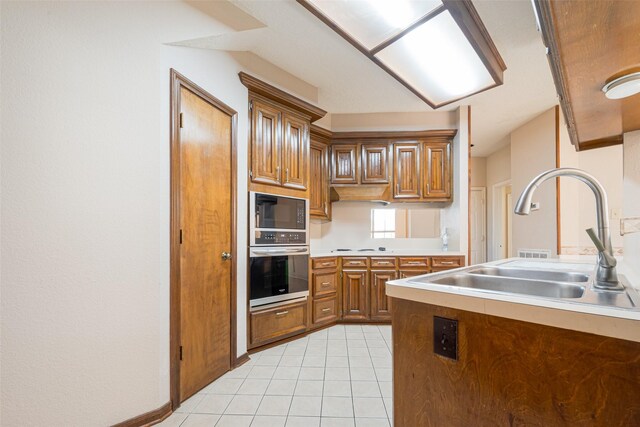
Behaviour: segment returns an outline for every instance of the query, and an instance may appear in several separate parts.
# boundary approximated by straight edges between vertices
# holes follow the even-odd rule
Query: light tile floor
[[[252,355],[251,360],[241,367],[229,372],[183,403],[179,409],[160,425],[168,427],[250,426],[255,427],[375,427],[392,426],[392,385],[391,327],[387,325],[338,325]]]

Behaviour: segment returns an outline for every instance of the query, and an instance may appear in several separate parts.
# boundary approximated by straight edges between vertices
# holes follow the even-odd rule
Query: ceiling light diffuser
[[[470,0],[296,0],[303,6],[430,106],[436,108],[502,84],[502,75],[506,67]]]
[[[629,73],[613,80],[606,84],[602,89],[608,99],[619,99],[628,97],[640,93],[640,72]]]

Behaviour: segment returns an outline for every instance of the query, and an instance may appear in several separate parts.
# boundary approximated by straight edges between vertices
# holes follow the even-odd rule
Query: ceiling
[[[294,0],[229,0],[252,20],[252,24],[234,28],[239,31],[175,43],[180,45],[229,51],[250,51],[283,69],[302,80],[318,88],[318,105],[333,114],[347,113],[398,112],[421,112],[433,110]],[[472,105],[472,141],[475,145],[472,154],[476,156],[487,156],[507,143],[507,137],[510,132],[557,103],[556,94],[541,37],[537,31],[533,9],[530,0],[475,0],[474,4],[508,68],[504,73],[504,85],[441,108],[450,111],[461,105]]]

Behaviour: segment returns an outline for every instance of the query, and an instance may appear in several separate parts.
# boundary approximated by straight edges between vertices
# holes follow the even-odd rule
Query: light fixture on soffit
[[[506,66],[470,0],[296,0],[303,6],[430,106],[437,108],[503,84],[503,72]]]

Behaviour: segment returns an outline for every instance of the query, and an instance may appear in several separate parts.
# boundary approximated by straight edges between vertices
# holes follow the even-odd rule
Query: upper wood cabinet
[[[251,126],[250,137],[250,189],[256,191],[269,191],[285,194],[308,191],[310,151],[310,123],[324,116],[327,112],[247,74],[240,72],[239,76],[241,81],[249,90],[249,98]],[[260,188],[263,184],[282,188],[282,190]]]
[[[316,126],[312,126],[310,133],[311,137],[310,158],[310,186],[309,203],[310,217],[315,219],[326,220],[331,220],[331,207],[329,190],[329,154],[330,132]]]
[[[252,181],[265,184],[280,185],[281,181],[280,166],[280,154],[281,112],[273,105],[253,99],[251,111],[252,127],[251,138],[252,142],[251,147],[251,161]]]
[[[429,199],[448,200],[451,196],[451,183],[452,179],[451,168],[451,143],[447,141],[442,142],[428,142],[423,144],[423,180],[423,198]]]
[[[452,196],[452,169],[451,140],[438,138],[414,143],[400,142],[394,144],[394,154],[395,158],[394,165],[394,199],[412,201],[450,201]]]
[[[331,174],[331,182],[334,184],[357,184],[359,167],[358,162],[357,144],[341,144],[339,145],[332,145]]]
[[[307,188],[307,184],[309,163],[309,121],[291,114],[285,114],[283,119],[284,131],[282,142],[284,177],[282,185],[286,187],[304,190]]]
[[[398,143],[394,144],[395,169],[394,174],[394,199],[420,199],[420,143],[415,143]]]
[[[388,142],[383,144],[361,144],[361,158],[362,168],[361,183],[366,184],[382,184],[389,183],[389,146]]]

